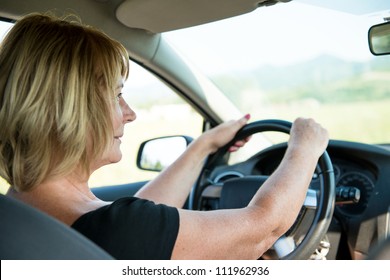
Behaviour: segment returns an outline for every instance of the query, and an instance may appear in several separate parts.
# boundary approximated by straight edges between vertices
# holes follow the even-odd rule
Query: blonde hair
[[[86,172],[90,171],[91,158],[100,156],[111,144],[113,134],[111,104],[113,100],[119,77],[127,78],[129,67],[127,50],[118,42],[110,38],[102,32],[91,27],[66,19],[57,18],[51,15],[31,14],[18,21],[6,36],[0,47],[0,176],[19,191],[27,191],[41,183],[49,177],[69,174],[77,166],[81,165]],[[92,155],[87,148],[87,143],[92,138]]]

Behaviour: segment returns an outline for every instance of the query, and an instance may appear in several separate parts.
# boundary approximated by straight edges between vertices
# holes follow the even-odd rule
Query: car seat
[[[106,260],[113,259],[110,255],[91,241],[70,227],[62,223],[42,212],[13,198],[0,194],[0,223],[1,227],[0,234],[0,260],[63,260]]]

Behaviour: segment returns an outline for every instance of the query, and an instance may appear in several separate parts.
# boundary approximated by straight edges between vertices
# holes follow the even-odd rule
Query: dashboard
[[[330,140],[327,150],[333,165],[336,187],[336,202],[332,222],[328,233],[333,252],[331,258],[354,259],[364,258],[372,245],[390,235],[390,151],[387,145],[371,145],[360,143],[335,140]],[[208,180],[216,184],[220,184],[232,178],[255,175],[264,176],[270,176],[279,164],[284,154],[287,144],[283,143],[268,148],[260,152],[243,162],[236,164],[216,167],[210,174]],[[320,175],[314,172],[310,189],[317,189],[320,183]]]

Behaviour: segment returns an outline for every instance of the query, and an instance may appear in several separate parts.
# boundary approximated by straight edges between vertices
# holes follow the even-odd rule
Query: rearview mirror
[[[368,33],[369,45],[371,53],[375,55],[381,55],[390,54],[390,22],[386,22],[381,24],[375,25],[370,28]]]
[[[175,161],[186,149],[189,144],[193,139],[187,136],[167,136],[169,137],[164,137],[148,140],[142,143],[139,150],[137,158],[137,167],[143,170],[154,171],[161,171]]]

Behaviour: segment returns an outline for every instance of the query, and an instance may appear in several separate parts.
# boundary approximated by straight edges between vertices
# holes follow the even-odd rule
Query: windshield
[[[230,19],[191,28],[165,33],[165,37],[216,84],[239,108],[244,113],[251,113],[252,120],[263,119],[283,119],[292,121],[299,116],[313,118],[329,129],[331,139],[337,139],[370,143],[390,143],[390,56],[375,57],[370,53],[367,41],[367,33],[370,26],[383,22],[384,15],[390,16],[390,3],[387,11],[376,11],[372,9],[365,13],[353,14],[314,6],[295,1],[258,9],[251,13]]]

